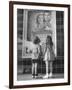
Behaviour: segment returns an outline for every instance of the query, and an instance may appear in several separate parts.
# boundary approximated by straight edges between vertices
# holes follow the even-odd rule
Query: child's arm
[[[46,51],[46,44],[44,43],[42,44],[42,48],[43,58],[44,58]]]
[[[53,47],[52,47],[54,55],[56,56],[55,50],[55,46],[53,44]]]

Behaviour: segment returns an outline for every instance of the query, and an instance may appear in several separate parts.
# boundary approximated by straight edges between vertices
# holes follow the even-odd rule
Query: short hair
[[[33,42],[35,44],[39,44],[40,42],[40,40],[38,36],[36,36]]]

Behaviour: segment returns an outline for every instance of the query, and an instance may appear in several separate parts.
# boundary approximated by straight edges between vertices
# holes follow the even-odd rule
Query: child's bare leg
[[[35,69],[34,71],[35,67],[35,65],[36,64],[32,63],[32,75],[34,78],[35,74]]]
[[[44,62],[46,63],[46,75],[42,78],[48,78],[48,61]]]
[[[50,67],[50,71],[52,74],[53,69],[52,68],[52,62],[51,60]]]
[[[46,73],[48,76],[48,61],[46,61]]]
[[[52,66],[53,62],[51,60],[50,65],[50,72],[49,77],[53,76],[52,75],[53,70]]]
[[[35,64],[35,76],[39,75],[38,74],[37,70],[37,66],[38,66],[36,62]]]

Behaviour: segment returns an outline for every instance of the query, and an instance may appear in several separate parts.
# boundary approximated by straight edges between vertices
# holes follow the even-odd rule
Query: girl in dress
[[[46,66],[46,75],[42,78],[47,78],[52,76],[52,72],[53,68],[52,70],[52,64],[55,57],[55,55],[53,49],[53,44],[51,36],[47,36],[46,41],[46,46],[45,50],[44,59]],[[48,64],[50,67],[50,74],[48,74]]]

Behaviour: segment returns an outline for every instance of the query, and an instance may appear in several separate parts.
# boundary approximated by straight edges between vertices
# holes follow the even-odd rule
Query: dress
[[[47,48],[47,49],[44,56],[44,61],[53,61],[55,57],[55,56],[54,52],[52,48]]]

